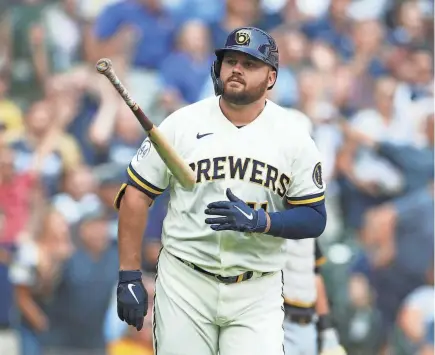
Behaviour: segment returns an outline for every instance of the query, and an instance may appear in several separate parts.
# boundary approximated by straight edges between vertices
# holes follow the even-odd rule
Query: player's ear
[[[277,74],[275,70],[269,70],[268,79],[268,87],[270,87],[274,85],[276,81],[277,77]]]

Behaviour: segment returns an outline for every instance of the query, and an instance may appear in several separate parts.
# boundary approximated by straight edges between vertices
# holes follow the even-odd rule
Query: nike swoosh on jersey
[[[128,284],[128,288],[130,292],[138,304],[139,304],[139,302],[135,294],[132,289],[132,288],[136,286],[137,285],[132,284]]]
[[[252,220],[253,218],[253,214],[251,213],[252,214],[248,214],[241,209],[237,206],[233,206],[237,209],[249,220]]]
[[[211,135],[214,133],[210,133],[200,134],[198,132],[196,138],[199,139],[200,139],[206,136]]]

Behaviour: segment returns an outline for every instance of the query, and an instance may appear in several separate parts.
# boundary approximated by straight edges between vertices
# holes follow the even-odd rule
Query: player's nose
[[[242,66],[240,62],[237,62],[232,68],[232,72],[233,74],[242,75],[243,71],[243,70]]]

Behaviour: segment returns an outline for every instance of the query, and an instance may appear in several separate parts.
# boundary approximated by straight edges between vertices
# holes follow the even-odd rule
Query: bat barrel
[[[139,107],[137,103],[133,99],[130,95],[128,91],[118,78],[113,68],[111,60],[107,58],[103,58],[97,61],[96,67],[97,71],[101,74],[105,75],[109,80],[121,96],[126,103],[133,111],[137,111]]]

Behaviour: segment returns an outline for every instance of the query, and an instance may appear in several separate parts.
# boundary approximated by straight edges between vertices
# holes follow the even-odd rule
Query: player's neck
[[[236,126],[241,126],[249,124],[257,118],[263,110],[265,106],[266,99],[264,97],[248,105],[238,105],[232,104],[221,98],[219,101],[219,104],[222,112],[227,119]]]

